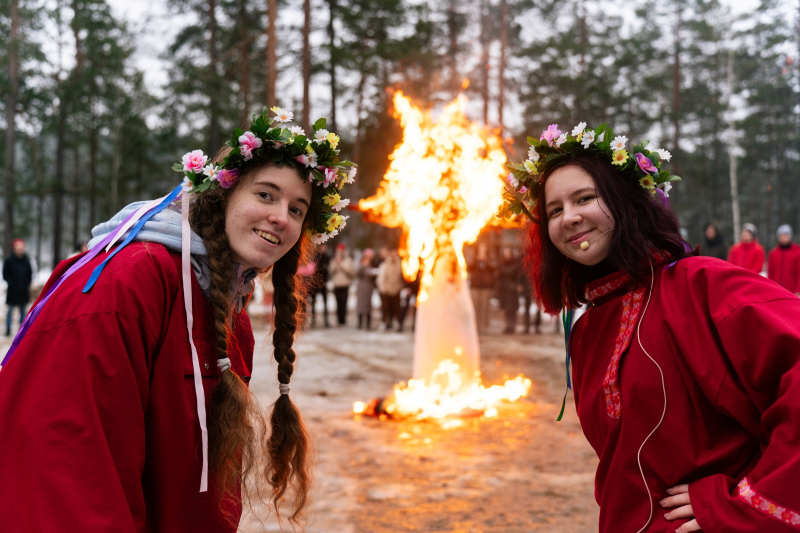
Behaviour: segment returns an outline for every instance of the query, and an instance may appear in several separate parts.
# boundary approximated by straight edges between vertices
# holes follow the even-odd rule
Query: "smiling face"
[[[596,265],[608,256],[614,225],[614,221],[609,210],[597,193],[593,178],[588,172],[577,166],[572,165],[559,168],[550,174],[545,183],[544,197],[549,237],[557,249],[565,256],[587,266]],[[589,242],[588,249],[581,249],[581,242]]]
[[[246,176],[231,194],[226,209],[225,229],[235,260],[246,268],[264,269],[271,266],[296,244],[302,233],[303,223],[311,202],[312,190],[310,182],[301,180],[296,169],[289,166],[280,167],[270,166],[255,171]]]

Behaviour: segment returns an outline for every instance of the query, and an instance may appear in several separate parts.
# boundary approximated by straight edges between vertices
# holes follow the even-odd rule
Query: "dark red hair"
[[[686,246],[679,230],[680,226],[677,218],[670,208],[663,203],[660,198],[645,190],[634,180],[622,178],[610,163],[587,155],[568,161],[564,166],[576,166],[588,172],[593,178],[597,194],[604,202],[615,225],[611,238],[608,260],[612,266],[629,274],[636,284],[641,284],[650,273],[647,258],[656,250],[666,251],[676,260],[693,254]],[[543,194],[537,203],[535,216],[542,223],[529,225],[526,242],[525,264],[538,305],[548,314],[556,314],[566,307],[573,308],[585,303],[583,278],[590,268],[565,257],[550,240],[547,225],[546,200]],[[555,169],[551,169],[543,178],[544,184]]]

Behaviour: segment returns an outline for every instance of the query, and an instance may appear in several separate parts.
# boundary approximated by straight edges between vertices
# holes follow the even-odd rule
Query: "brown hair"
[[[269,499],[276,511],[290,485],[294,496],[294,510],[289,520],[295,521],[301,516],[311,484],[310,470],[311,444],[299,412],[287,395],[280,395],[272,408],[269,433],[257,400],[239,376],[228,368],[213,391],[208,419],[209,441],[209,465],[220,500],[221,509],[227,514],[227,501],[242,503],[241,488],[252,481],[255,495],[260,499],[264,493],[263,488],[269,484]],[[218,188],[196,195],[190,213],[190,226],[203,240],[208,254],[211,276],[210,292],[217,338],[217,359],[227,358],[231,322],[235,319],[231,284],[234,266],[233,253],[224,230],[227,205],[232,193],[253,171],[276,164],[268,160],[248,168],[230,189]],[[274,357],[278,364],[278,381],[283,384],[289,384],[296,356],[292,347],[297,325],[303,323],[304,284],[296,281],[295,275],[300,264],[308,261],[312,245],[304,232],[313,215],[310,211],[306,216],[301,236],[292,248],[273,265],[275,320],[273,335]],[[227,516],[234,523],[239,517]],[[225,157],[222,151],[216,159]]]
[[[610,163],[591,156],[582,156],[569,161],[563,166],[578,166],[592,176],[598,196],[603,199],[614,221],[614,226],[607,261],[615,268],[626,271],[637,284],[641,284],[650,274],[647,258],[655,251],[666,251],[676,260],[692,255],[679,231],[680,225],[673,211],[658,198],[642,188],[637,181],[620,177]],[[537,201],[535,217],[542,223],[530,224],[527,235],[525,262],[537,302],[548,314],[557,314],[566,307],[575,308],[586,302],[584,294],[584,285],[581,280],[590,268],[564,256],[550,240],[547,222],[546,201],[544,196]],[[542,186],[555,169],[551,169],[543,178]]]

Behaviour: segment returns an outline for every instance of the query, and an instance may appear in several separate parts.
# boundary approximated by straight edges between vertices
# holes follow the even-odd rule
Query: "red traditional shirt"
[[[600,532],[638,532],[648,521],[652,496],[653,518],[646,532],[674,532],[686,519],[667,521],[658,501],[668,496],[666,488],[689,482],[691,503],[699,524],[705,533],[762,532],[786,533],[800,530],[800,394],[800,299],[760,276],[713,258],[693,257],[656,270],[652,295],[649,286],[633,287],[624,273],[614,274],[586,286],[593,305],[574,326],[571,341],[576,408],[584,433],[600,458],[594,489],[600,509]],[[640,450],[645,489],[636,454],[661,417],[665,401],[660,366],[666,390],[666,410],[663,422]],[[641,346],[637,337],[637,326],[641,318]]]
[[[221,512],[211,476],[208,492],[200,493],[201,451],[192,366],[182,293],[181,257],[159,245],[139,242],[126,247],[110,262],[92,290],[85,294],[80,293],[95,266],[104,259],[103,253],[64,282],[55,292],[0,375],[0,529],[4,532],[125,532],[214,533],[235,531]],[[216,364],[216,340],[212,309],[192,276],[193,338],[199,356],[207,405],[220,374]],[[247,313],[235,314],[229,357],[234,371],[248,381],[251,372],[254,341]],[[44,291],[77,260],[80,256],[60,263]],[[227,509],[236,520],[242,512],[239,506]]]
[[[763,269],[765,254],[764,248],[759,243],[755,242],[745,243],[741,242],[734,245],[730,248],[728,256],[728,262],[759,274]]]
[[[796,293],[800,293],[800,246],[792,242],[788,247],[785,248],[778,246],[769,253],[768,260],[768,278],[774,281],[791,292]]]

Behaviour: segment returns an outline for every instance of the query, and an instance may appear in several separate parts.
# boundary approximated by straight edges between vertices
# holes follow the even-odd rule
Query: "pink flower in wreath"
[[[558,124],[551,124],[542,134],[539,140],[546,141],[551,147],[554,141],[559,138],[562,132],[558,128]]]
[[[238,169],[222,169],[216,174],[216,178],[218,179],[220,186],[226,189],[230,188],[234,183],[239,176],[239,172]]]
[[[205,155],[202,150],[196,150],[183,155],[182,162],[184,171],[190,171],[199,174],[203,174],[203,169],[209,157]]]
[[[635,158],[640,169],[645,173],[657,173],[658,169],[653,165],[652,161],[641,153],[636,153]]]
[[[320,166],[318,169],[323,172],[325,179],[320,185],[324,187],[328,187],[335,179],[337,175],[337,168],[325,167]]]
[[[249,160],[253,158],[252,152],[262,146],[263,142],[260,138],[256,136],[250,131],[245,131],[238,139],[240,144],[239,148],[244,157],[245,160]]]

